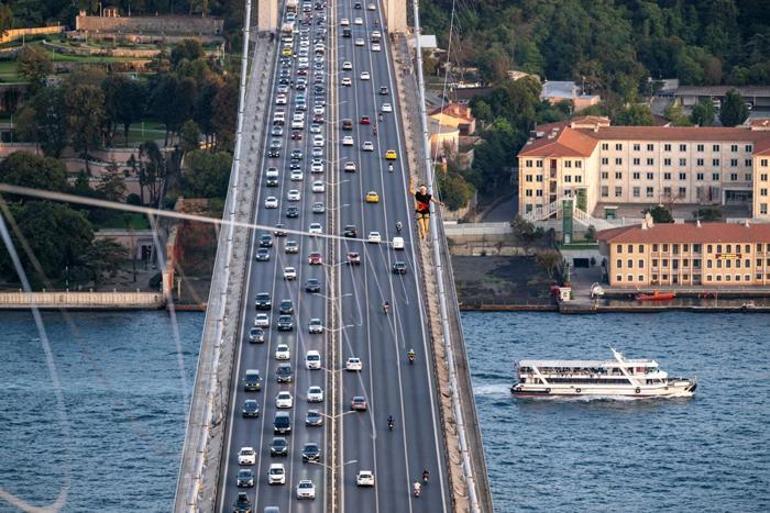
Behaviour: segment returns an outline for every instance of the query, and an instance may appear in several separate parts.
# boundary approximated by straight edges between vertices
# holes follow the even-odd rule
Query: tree
[[[175,69],[183,60],[192,61],[205,57],[205,52],[200,42],[196,39],[184,39],[173,47],[171,51],[171,63]]]
[[[197,124],[192,120],[188,119],[182,126],[179,134],[181,150],[185,154],[193,150],[200,148],[200,130]]]
[[[96,191],[105,199],[109,201],[118,202],[122,201],[125,196],[126,190],[126,186],[124,177],[119,172],[116,165],[113,169],[108,170],[108,172],[100,176]]]
[[[703,127],[708,126],[713,126],[716,114],[713,102],[709,100],[700,100],[692,109],[690,119],[693,124]]]
[[[517,242],[525,247],[528,247],[544,235],[543,229],[539,227],[536,228],[533,223],[525,220],[521,216],[517,215],[510,223],[512,229],[513,235]]]
[[[441,193],[441,197],[448,209],[454,211],[467,206],[469,201],[473,198],[474,189],[458,172],[451,171],[437,173],[439,189]]]
[[[45,156],[58,157],[67,144],[69,135],[67,121],[67,114],[64,96],[62,88],[53,86],[40,89],[21,110],[15,119],[15,128],[22,140],[39,142]]]
[[[743,123],[749,117],[749,112],[744,99],[736,90],[730,90],[727,93],[720,112],[720,120],[723,126],[728,127],[733,127]]]
[[[0,6],[0,35],[2,35],[5,31],[13,26],[13,11],[8,5],[4,4]]]
[[[126,260],[127,256],[127,249],[113,239],[95,239],[83,256],[83,263],[89,277],[93,281],[96,286],[99,286],[105,274],[114,277],[119,269],[122,262]]]
[[[588,242],[595,242],[596,240],[596,230],[594,226],[593,225],[589,225],[586,230],[584,236],[584,240]]]
[[[123,125],[124,141],[128,145],[128,136],[131,124],[141,121],[144,114],[146,98],[146,90],[141,82],[133,80],[121,75],[110,75],[103,81],[101,85],[105,100],[105,113],[107,124],[108,145],[111,145],[112,136],[119,125]]]
[[[647,126],[654,125],[654,120],[652,113],[647,105],[639,104],[632,104],[619,113],[614,120],[617,125],[626,126]]]
[[[139,182],[142,195],[145,188],[147,188],[149,193],[149,204],[153,206],[159,206],[161,197],[167,175],[167,163],[165,157],[158,146],[154,141],[148,141],[139,146]]]
[[[30,82],[31,87],[33,91],[37,91],[44,83],[47,76],[51,73],[53,68],[47,53],[31,45],[24,45],[18,55],[17,60],[17,67],[20,75]]]
[[[232,156],[226,152],[211,153],[201,150],[193,150],[187,154],[186,161],[187,168],[183,178],[183,192],[185,196],[210,198],[217,197],[223,198],[226,196],[232,162]]]
[[[662,205],[659,205],[651,207],[642,210],[642,214],[645,215],[649,213],[655,223],[663,224],[668,223],[673,223],[674,221],[673,217],[669,209]]]
[[[562,260],[562,258],[559,252],[555,250],[550,249],[538,252],[536,256],[536,262],[548,275],[549,279],[553,279],[556,272]]]
[[[702,221],[711,222],[718,221],[722,219],[722,212],[719,206],[705,206],[699,208],[693,212],[693,217]]]
[[[65,96],[65,104],[67,109],[68,123],[73,148],[80,153],[85,160],[87,172],[89,170],[89,150],[97,146],[100,141],[101,129],[104,119],[104,95],[100,87],[88,84],[79,84],[67,92]]]
[[[664,116],[671,122],[673,126],[691,126],[692,124],[691,120],[685,115],[683,110],[681,106],[675,103],[671,103],[664,111]]]
[[[238,95],[238,86],[237,77],[231,75],[218,90],[214,100],[214,106],[212,124],[214,128],[217,139],[217,148],[226,150],[232,148],[234,140],[234,134],[236,126]]]
[[[68,191],[67,173],[64,164],[59,160],[49,157],[43,157],[26,152],[19,151],[11,154],[0,163],[0,182],[13,185],[48,191],[61,192]],[[18,198],[22,201],[28,201],[23,198]]]

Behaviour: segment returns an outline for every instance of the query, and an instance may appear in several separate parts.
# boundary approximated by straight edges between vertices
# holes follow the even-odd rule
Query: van
[[[289,412],[276,412],[274,419],[274,434],[290,434],[292,429],[291,426],[291,420]]]
[[[264,512],[265,513],[280,513],[280,510],[278,506],[268,506],[263,510]]]
[[[342,130],[351,131],[353,128],[353,123],[351,119],[343,119],[342,122]]]
[[[393,237],[392,241],[392,245],[394,250],[403,250],[404,248],[404,239],[401,237]]]
[[[245,375],[243,379],[244,391],[257,391],[261,390],[261,377],[258,369],[247,369]]]

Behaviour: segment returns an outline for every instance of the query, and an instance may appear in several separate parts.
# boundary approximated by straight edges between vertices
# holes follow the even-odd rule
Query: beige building
[[[640,204],[745,205],[755,218],[769,220],[770,188],[768,161],[770,157],[770,127],[759,123],[733,128],[649,126],[611,126],[607,117],[587,116],[570,121],[540,126],[518,154],[519,172],[519,202],[522,213],[537,211],[564,197],[575,197],[578,208],[591,214],[599,203],[615,205]]]
[[[683,224],[657,224],[647,221],[640,225],[628,226],[601,231],[597,234],[601,252],[606,258],[608,278],[611,286],[634,288],[654,286],[698,286],[711,287],[770,286],[770,224],[687,223]]]

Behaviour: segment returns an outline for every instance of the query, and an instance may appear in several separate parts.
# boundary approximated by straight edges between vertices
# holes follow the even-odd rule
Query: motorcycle
[[[408,354],[408,357],[410,364],[413,364],[416,358],[416,354],[412,351],[411,350]]]
[[[393,431],[394,427],[394,422],[392,419],[388,419],[388,423],[387,421],[389,431]]]
[[[414,497],[419,497],[421,493],[421,487],[420,483],[416,481],[413,485],[413,493]]]

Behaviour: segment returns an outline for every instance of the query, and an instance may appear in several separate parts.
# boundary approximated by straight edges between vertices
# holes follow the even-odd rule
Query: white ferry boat
[[[550,396],[629,396],[638,398],[677,397],[692,397],[697,387],[695,378],[670,378],[666,372],[660,370],[657,361],[648,359],[627,359],[619,352],[611,348],[614,358],[610,360],[522,360],[517,363],[516,374],[519,380],[511,388],[512,395],[525,397]]]

